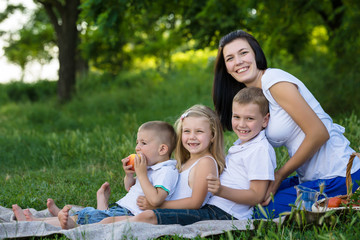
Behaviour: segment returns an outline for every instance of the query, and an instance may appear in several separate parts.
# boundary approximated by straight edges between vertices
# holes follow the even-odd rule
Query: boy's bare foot
[[[26,221],[39,221],[42,219],[35,218],[32,214],[29,209],[25,209],[24,211],[23,209],[23,212],[26,218]]]
[[[73,206],[67,205],[58,213],[58,219],[60,223],[62,229],[70,229],[76,227],[77,227],[77,225],[73,219],[69,216],[69,212]]]
[[[99,189],[97,192],[97,209],[100,210],[106,210],[108,207],[108,202],[110,195],[111,192],[110,185],[108,182],[105,182]]]
[[[12,204],[12,209],[17,220],[18,221],[26,221],[26,218],[21,207],[16,204],[14,204],[13,206]]]
[[[49,198],[48,200],[47,198],[47,207],[49,212],[54,216],[58,216],[58,214],[60,211],[60,210],[55,203],[53,199]]]

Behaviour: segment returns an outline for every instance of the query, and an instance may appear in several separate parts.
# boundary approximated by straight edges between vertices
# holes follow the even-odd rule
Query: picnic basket
[[[351,167],[352,169],[353,162],[356,156],[360,159],[360,153],[358,153],[354,152],[350,157],[347,165],[346,172],[346,186],[347,194],[345,195],[341,195],[335,196],[342,200],[346,201],[350,200],[351,196],[353,195],[352,188]],[[326,207],[324,205],[325,199],[318,200],[317,207],[313,206],[312,211],[316,212],[320,212],[334,210],[344,209],[346,208],[345,206],[339,207],[328,207],[327,209],[323,209]],[[354,206],[353,209],[358,210],[360,210],[360,206]],[[358,187],[355,192],[360,191],[360,187]]]
[[[322,226],[324,223],[329,224],[333,224],[332,213],[336,212],[339,214],[345,214],[350,210],[348,206],[344,206],[336,208],[327,208],[323,205],[325,205],[325,199],[321,199],[312,205],[312,211],[306,211],[295,209],[290,212],[285,213],[284,223],[294,223],[300,227],[312,225],[317,225]],[[360,159],[360,153],[353,153],[350,157],[347,165],[346,172],[346,183],[347,195],[342,195],[336,196],[345,200],[349,200],[353,194],[352,191],[352,187],[351,170],[354,160],[356,156]],[[359,211],[360,207],[355,207],[355,206],[351,209]],[[355,192],[360,192],[360,186]]]

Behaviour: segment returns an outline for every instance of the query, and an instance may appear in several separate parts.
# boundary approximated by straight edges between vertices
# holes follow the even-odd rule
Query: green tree
[[[20,66],[22,70],[20,80],[23,81],[25,69],[27,64],[32,61],[37,61],[41,64],[45,64],[49,62],[53,57],[54,53],[52,51],[55,45],[54,36],[54,32],[50,24],[47,24],[47,18],[45,12],[41,9],[37,9],[25,26],[17,32],[11,33],[8,40],[7,38],[8,46],[4,47],[5,55],[9,61],[14,63]]]
[[[129,31],[128,24],[124,19],[130,10],[126,9],[130,6],[131,1],[121,0],[110,0],[106,1],[88,0],[84,0],[80,6],[81,10],[79,20],[79,24],[85,26],[82,31],[80,48],[84,58],[89,59],[94,67],[116,74],[123,66],[127,58],[126,54],[124,54],[123,48],[132,33]]]
[[[80,0],[34,0],[34,2],[42,6],[48,17],[55,33],[55,41],[58,48],[59,69],[58,90],[58,97],[61,102],[69,101],[75,91],[76,73],[77,62],[79,54],[77,47],[79,43],[79,32],[77,23],[80,10],[79,11]],[[25,29],[19,31],[19,36],[24,39],[18,40],[10,39],[10,45],[7,49],[7,55],[12,61],[16,61],[24,70],[26,63],[32,59],[43,60],[49,57],[45,51],[40,50],[36,53],[36,49],[39,49],[38,45],[34,45],[32,37],[47,35],[45,39],[38,39],[40,44],[46,41],[53,41],[49,38],[50,31],[47,26],[47,22],[42,26],[37,26],[33,29],[25,27]],[[8,4],[6,9],[0,16],[0,21],[2,21],[15,11],[19,9],[24,10],[25,8],[21,4],[17,5]],[[27,49],[23,52],[18,51],[17,47],[21,47],[21,49]],[[26,48],[22,43],[29,44]],[[40,29],[41,35],[36,31]],[[38,54],[38,56],[34,58],[34,54]]]
[[[82,36],[82,41],[81,48],[85,57],[91,59],[93,65],[99,69],[106,70],[115,74],[120,71],[123,67],[131,63],[133,56],[142,57],[149,56],[157,56],[159,67],[170,66],[170,57],[172,51],[184,43],[183,34],[180,27],[183,19],[180,13],[182,9],[181,1],[171,1],[161,0],[157,1],[141,0],[111,0],[107,1],[87,0],[82,3],[80,19],[85,22],[87,26]]]

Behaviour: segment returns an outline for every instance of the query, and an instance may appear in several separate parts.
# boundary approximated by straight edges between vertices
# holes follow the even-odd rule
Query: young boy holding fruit
[[[58,213],[58,217],[44,218],[40,219],[33,217],[29,211],[24,211],[18,206],[12,208],[18,221],[43,221],[50,224],[64,228],[69,228],[74,226],[99,222],[106,217],[115,216],[132,216],[142,212],[136,203],[137,198],[144,195],[153,206],[160,206],[165,200],[169,199],[175,190],[176,185],[178,178],[178,171],[176,167],[176,160],[169,160],[176,144],[176,134],[173,126],[168,123],[161,121],[152,121],[142,124],[139,128],[137,134],[136,147],[135,149],[137,154],[132,155],[122,160],[123,168],[125,172],[124,185],[128,192],[125,196],[115,203],[113,207],[106,209],[108,197],[102,194],[100,198],[98,193],[98,209],[87,207],[73,214],[68,214],[72,206],[67,205]],[[104,183],[97,193],[101,190],[110,192],[108,183]],[[99,203],[102,207],[99,210]],[[131,164],[127,163],[131,160]],[[134,176],[135,172],[136,178]]]

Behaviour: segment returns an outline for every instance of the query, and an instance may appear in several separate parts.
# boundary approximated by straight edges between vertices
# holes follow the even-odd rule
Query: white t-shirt
[[[293,156],[304,139],[305,135],[301,129],[281,106],[275,101],[270,92],[270,87],[279,82],[289,82],[296,85],[300,93],[305,100],[314,111],[324,124],[328,131],[330,136],[329,140],[315,153],[313,157],[300,167],[296,171],[299,177],[300,182],[310,181],[320,179],[328,179],[340,176],[345,177],[346,173],[346,167],[350,156],[354,151],[349,145],[350,143],[343,134],[345,130],[342,126],[334,123],[328,114],[326,114],[319,103],[302,82],[290,74],[282,70],[269,68],[265,72],[262,78],[262,88],[265,96],[269,102],[269,106],[270,118],[269,123],[266,129],[266,135],[269,141],[274,147],[285,146],[288,150],[289,155]],[[360,160],[354,159],[351,174],[360,168]]]
[[[214,162],[216,169],[218,169],[216,160],[211,156],[205,156],[200,158],[195,162],[187,169],[179,173],[179,178],[177,184],[175,193],[174,193],[170,199],[171,200],[176,200],[191,197],[192,195],[192,190],[189,185],[189,175],[192,168],[203,158],[207,157],[211,158]],[[203,206],[207,203],[209,199],[212,194],[209,191],[206,196],[202,205]],[[218,171],[217,174],[218,176]]]
[[[167,196],[166,200],[169,200],[175,190],[179,174],[176,166],[177,160],[170,160],[159,163],[152,166],[148,166],[147,171],[147,175],[150,181],[154,187],[158,187],[163,189],[168,192],[168,196]],[[144,193],[141,187],[140,181],[136,180],[135,184],[131,187],[128,193],[122,198],[118,201],[116,203],[122,207],[123,207],[131,211],[135,216],[143,211],[137,206],[136,201],[139,196],[144,196]]]
[[[241,142],[239,138],[232,147],[231,146],[226,157],[226,167],[220,177],[221,185],[234,189],[250,189],[250,181],[255,180],[267,180],[274,181],[274,173],[276,166],[276,155],[274,150],[266,138],[264,129],[253,139],[239,146]],[[253,206],[242,204],[240,204],[218,196],[212,196],[209,201],[208,204],[214,205],[238,219],[240,220],[244,219],[248,219],[252,217],[253,210]]]

